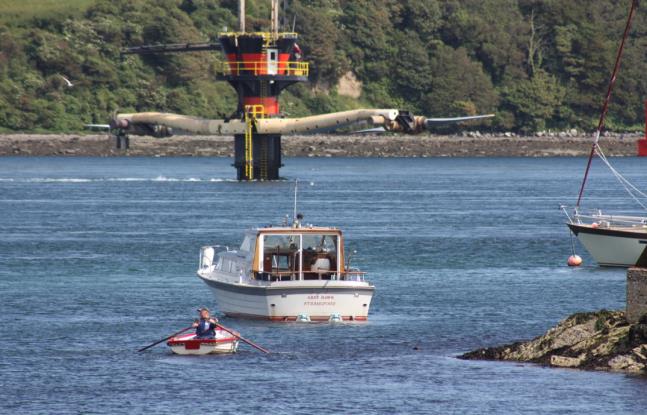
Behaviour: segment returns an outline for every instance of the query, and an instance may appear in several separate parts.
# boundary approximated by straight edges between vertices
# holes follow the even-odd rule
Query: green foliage
[[[558,109],[562,104],[565,94],[565,90],[559,83],[556,78],[542,70],[538,70],[530,79],[513,82],[510,88],[504,89],[503,93],[505,104],[515,116],[515,121],[516,125],[520,125],[523,130],[532,131],[538,131],[546,129],[546,121],[554,117]]]
[[[478,111],[490,112],[496,108],[498,99],[490,78],[484,72],[481,64],[470,59],[464,48],[454,49],[448,46],[442,46],[436,49],[437,52],[433,58],[430,65],[431,87],[430,92],[423,100],[424,106],[422,110],[426,113],[437,114],[448,113],[465,113],[466,110],[471,109],[467,115],[473,115]]]
[[[94,0],[64,0],[64,5],[61,4],[63,0],[23,0],[19,1],[13,0],[0,0],[0,23],[27,23],[39,19],[53,20],[54,19],[65,19],[70,17],[70,15],[82,15],[84,11],[94,3]]]
[[[407,109],[427,116],[445,116],[497,112],[494,128],[524,131],[573,127],[589,129],[595,125],[629,6],[624,1],[592,0],[584,3],[550,0],[292,0],[288,14],[289,25],[295,15],[300,45],[311,64],[311,84],[293,86],[280,98],[283,111],[290,117],[367,106]],[[154,43],[215,40],[219,32],[236,27],[236,0],[21,0],[0,0],[0,129],[4,131],[36,130],[67,131],[81,130],[85,122],[105,122],[113,111],[168,111],[214,118],[230,115],[237,105],[236,94],[227,83],[214,81],[216,69],[223,58],[220,53],[204,53],[122,58],[118,52],[124,46]],[[647,15],[639,12],[628,45],[607,125],[615,129],[633,128],[643,123],[643,102],[647,94],[646,34]],[[248,30],[269,30],[269,0],[248,0]],[[340,77],[351,70],[362,83],[362,95],[359,101],[338,95],[335,87]],[[75,84],[69,89],[61,74]]]

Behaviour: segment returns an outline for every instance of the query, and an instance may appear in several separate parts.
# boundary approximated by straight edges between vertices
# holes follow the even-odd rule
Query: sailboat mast
[[[626,42],[628,38],[633,20],[638,6],[639,0],[632,0],[632,3],[622,40],[617,53],[614,69],[610,80],[607,92],[597,128],[594,142],[592,146],[587,165],[576,204],[576,209],[580,206],[584,191],[588,178],[594,156],[595,156],[601,134],[604,127],[607,114],[619,71]]]

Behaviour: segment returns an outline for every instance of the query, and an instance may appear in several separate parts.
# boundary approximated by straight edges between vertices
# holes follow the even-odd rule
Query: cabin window
[[[234,267],[234,263],[231,260],[227,259],[223,259],[222,262],[222,268],[221,266],[222,271],[227,272],[232,272],[232,268]]]
[[[306,233],[304,234],[274,235],[265,235],[263,242],[263,275],[278,280],[311,279],[331,279],[338,270],[339,248],[339,236],[334,234],[322,234]]]
[[[303,237],[303,247],[307,250],[324,251],[336,254],[337,250],[337,235],[326,235],[308,234],[304,234]]]
[[[298,254],[300,250],[300,235],[266,235],[264,241],[264,245],[263,267],[265,272],[280,274],[299,271],[298,258]]]
[[[272,255],[272,268],[274,269],[285,270],[289,270],[290,268],[290,262],[287,256],[277,255]]]

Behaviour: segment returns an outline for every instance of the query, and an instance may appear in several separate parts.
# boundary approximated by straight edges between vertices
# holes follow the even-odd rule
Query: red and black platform
[[[260,33],[225,33],[220,35],[219,39],[227,59],[223,73],[219,79],[228,81],[238,94],[237,116],[244,120],[250,117],[261,118],[281,117],[279,97],[283,90],[294,83],[307,81],[309,68],[307,63],[301,60],[301,51],[297,44],[297,33],[276,33],[262,32]],[[251,137],[241,134],[235,136],[235,158],[234,165],[237,170],[237,179],[242,180],[276,180],[280,178],[279,171],[282,166],[281,155],[281,135],[258,134],[252,127],[250,131]]]

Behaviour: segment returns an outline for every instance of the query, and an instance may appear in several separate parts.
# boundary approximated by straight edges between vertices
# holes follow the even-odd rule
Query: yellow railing
[[[231,75],[276,75],[299,76],[309,76],[309,63],[297,61],[270,62],[266,60],[264,61],[243,61],[223,62],[221,69],[223,73]]]
[[[276,33],[268,32],[221,32],[217,35],[220,37],[261,37],[268,41],[284,38],[297,38],[299,33],[293,32],[280,32]]]
[[[276,47],[276,44],[279,39],[287,38],[296,39],[298,36],[298,34],[294,32],[277,32],[279,33],[267,32],[224,32],[219,34],[219,38],[230,37],[236,38],[241,37],[249,37],[262,38],[264,47],[268,48],[272,48]]]
[[[246,105],[245,107],[245,111],[246,115],[250,115],[253,119],[261,119],[265,117],[265,109],[263,105]]]

